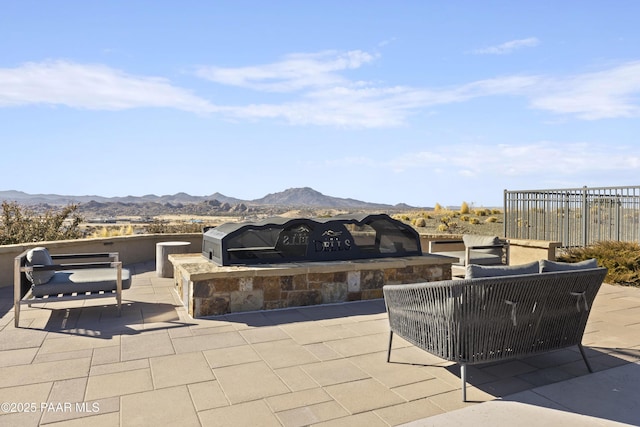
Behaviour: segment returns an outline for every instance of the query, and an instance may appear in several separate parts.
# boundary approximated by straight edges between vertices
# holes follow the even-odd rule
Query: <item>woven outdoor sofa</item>
[[[592,371],[581,343],[592,303],[607,273],[607,268],[598,268],[595,260],[569,265],[543,260],[521,266],[492,267],[472,265],[467,266],[467,279],[400,285],[385,285],[383,290],[390,326],[390,332],[387,362],[390,361],[392,340],[395,333],[418,347],[443,359],[459,364],[462,384],[462,399],[466,402],[466,366],[511,359],[571,346],[578,347],[588,370]]]
[[[123,268],[117,252],[103,253],[57,254],[50,254],[45,247],[36,247],[23,252],[14,258],[14,297],[15,327],[19,327],[20,307],[24,304],[31,305],[37,303],[44,303],[69,300],[92,298],[115,297],[118,310],[120,314],[122,299],[122,290],[130,288],[131,284],[131,276],[129,271]]]

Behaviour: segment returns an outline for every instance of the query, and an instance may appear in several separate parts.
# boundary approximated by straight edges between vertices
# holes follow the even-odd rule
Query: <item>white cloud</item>
[[[408,116],[416,107],[415,102],[410,98],[414,95],[410,90],[399,88],[367,88],[355,89],[344,87],[335,87],[327,90],[309,92],[302,97],[294,101],[281,104],[260,104],[228,108],[227,113],[239,118],[281,118],[295,125],[323,125],[354,128],[390,127],[402,125]]]
[[[325,52],[318,54],[289,56],[285,61],[260,67],[217,69],[217,82],[232,84],[268,92],[301,92],[296,96],[279,104],[261,103],[225,109],[230,115],[241,118],[280,118],[296,125],[319,125],[361,127],[368,128],[398,126],[405,124],[408,118],[423,109],[466,101],[477,98],[499,96],[518,96],[529,100],[531,107],[557,114],[570,115],[582,120],[623,117],[637,117],[640,113],[637,96],[640,91],[640,61],[623,64],[606,70],[565,77],[526,75],[511,75],[469,82],[456,86],[441,88],[388,86],[367,82],[349,80],[338,73],[349,68],[357,68],[374,60],[375,56],[359,51],[345,53]],[[508,46],[521,45],[514,42]]]
[[[563,78],[546,80],[531,97],[531,103],[533,107],[561,114],[572,114],[581,119],[590,120],[625,117],[640,117],[640,107],[638,103],[638,96],[640,92],[640,61],[631,62],[606,70]]]
[[[215,107],[207,101],[194,95],[183,89],[172,86],[166,79],[151,77],[138,77],[101,65],[78,64],[64,61],[53,61],[38,63],[28,63],[14,69],[0,69],[0,106],[12,106],[36,104],[63,105],[74,108],[96,110],[118,110],[145,107],[166,107],[199,113],[216,111]]]
[[[448,145],[421,152],[406,153],[377,166],[396,173],[401,173],[413,170],[423,170],[432,171],[444,164],[448,165],[447,173],[457,173],[465,176],[488,177],[503,177],[550,176],[592,175],[601,174],[605,175],[610,172],[623,173],[640,172],[640,156],[631,147],[578,143],[560,143],[543,141],[536,143],[513,145]]]
[[[200,69],[197,74],[221,84],[249,88],[259,91],[248,101],[234,105],[217,105],[162,78],[132,75],[106,66],[59,61],[28,63],[16,68],[0,69],[0,107],[36,104],[63,105],[73,108],[97,110],[117,110],[146,107],[164,107],[199,113],[216,113],[223,117],[236,120],[280,120],[291,124],[359,128],[397,127],[405,125],[412,115],[424,114],[438,106],[466,102],[472,99],[501,96],[515,96],[528,100],[532,108],[583,120],[640,117],[640,61],[624,63],[604,70],[565,77],[526,75],[510,75],[468,82],[448,87],[409,87],[347,78],[344,72],[359,68],[376,60],[376,55],[356,50],[347,52],[328,51],[319,53],[290,55],[281,61],[265,65],[234,68],[209,67]]]
[[[310,54],[288,54],[283,61],[264,65],[233,68],[213,67],[201,67],[196,70],[196,75],[217,83],[248,88],[270,92],[289,92],[310,88],[349,84],[349,81],[336,72],[357,68],[376,59],[376,55],[357,50],[342,53],[334,51],[328,51]]]
[[[478,54],[491,54],[498,55],[509,54],[513,52],[522,48],[529,47],[534,47],[539,44],[539,40],[534,37],[530,37],[530,38],[514,40],[503,43],[499,45],[474,50],[473,53]]]
[[[400,200],[418,206],[435,202],[458,203],[462,200],[479,200],[499,205],[503,189],[529,189],[612,186],[627,186],[635,182],[628,182],[640,173],[640,156],[632,146],[583,143],[567,143],[551,141],[495,145],[471,144],[437,145],[421,151],[403,151],[401,143],[393,150],[388,152],[389,156],[363,153],[359,156],[334,157],[323,162],[309,162],[305,166],[328,176],[334,175],[359,177],[370,176],[386,184],[402,182],[406,191]]]

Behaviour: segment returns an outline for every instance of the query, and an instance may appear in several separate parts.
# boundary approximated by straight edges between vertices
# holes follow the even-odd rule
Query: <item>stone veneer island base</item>
[[[422,256],[401,257],[347,261],[315,262],[279,264],[265,264],[258,266],[219,266],[209,261],[200,254],[169,254],[169,261],[173,264],[175,286],[189,314],[195,318],[247,311],[263,310],[383,298],[382,289],[383,285],[427,282],[451,279],[451,264],[454,258],[426,254]]]

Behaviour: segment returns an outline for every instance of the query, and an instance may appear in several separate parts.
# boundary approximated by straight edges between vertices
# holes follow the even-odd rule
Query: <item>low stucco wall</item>
[[[185,241],[190,242],[189,252],[200,252],[202,245],[202,233],[173,233],[169,234],[151,234],[85,239],[44,242],[0,246],[0,287],[13,286],[13,269],[14,258],[24,251],[37,246],[47,247],[51,253],[117,252],[124,265],[144,262],[155,261],[156,251],[156,243],[171,241]]]
[[[202,233],[174,233],[172,234],[151,234],[102,238],[70,240],[0,246],[0,287],[13,285],[13,262],[15,257],[24,251],[37,246],[45,246],[53,253],[111,252],[119,252],[120,258],[125,265],[129,264],[155,261],[156,243],[168,241],[188,241],[192,244],[188,252],[200,252],[202,245]],[[559,242],[532,240],[510,239],[510,264],[515,265],[543,259],[556,260],[556,250],[561,246]],[[436,240],[461,239],[461,235],[420,234],[423,252],[428,252],[429,241]]]

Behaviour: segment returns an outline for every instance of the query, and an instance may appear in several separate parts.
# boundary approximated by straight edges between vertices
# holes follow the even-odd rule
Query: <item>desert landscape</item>
[[[404,204],[390,205],[327,196],[310,188],[290,188],[255,200],[243,200],[216,193],[209,196],[192,196],[185,193],[161,196],[150,195],[138,197],[129,196],[108,198],[97,196],[32,195],[15,191],[0,191],[0,199],[20,204],[37,213],[72,205],[77,205],[76,213],[83,219],[80,228],[86,237],[103,237],[132,234],[186,232],[199,232],[206,227],[214,227],[227,222],[253,222],[276,216],[291,218],[324,218],[345,214],[368,213],[383,213],[411,225],[422,234],[482,234],[503,236],[503,214],[502,209],[470,206],[462,200],[460,206],[441,206],[436,202],[431,206],[417,207]]]

